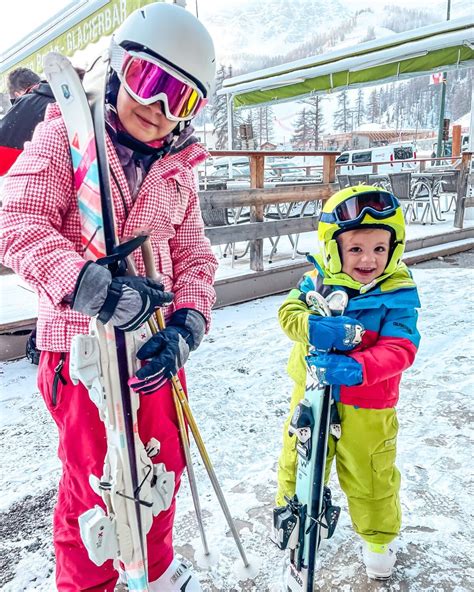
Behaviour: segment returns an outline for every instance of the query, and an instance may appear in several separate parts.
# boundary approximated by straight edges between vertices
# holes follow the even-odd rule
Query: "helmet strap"
[[[327,267],[331,274],[335,274],[342,271],[342,259],[340,253],[339,245],[336,239],[334,238],[327,242],[325,250],[326,250]]]
[[[384,275],[390,275],[395,271],[399,264],[402,258],[404,251],[405,247],[403,243],[399,241],[395,241],[392,246],[390,251],[387,265],[384,271]]]

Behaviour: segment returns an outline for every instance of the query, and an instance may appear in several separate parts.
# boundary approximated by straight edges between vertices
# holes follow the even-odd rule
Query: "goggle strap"
[[[110,62],[110,66],[116,73],[121,73],[123,63],[126,52],[126,50],[119,45],[112,39],[111,45],[111,49],[109,55]]]

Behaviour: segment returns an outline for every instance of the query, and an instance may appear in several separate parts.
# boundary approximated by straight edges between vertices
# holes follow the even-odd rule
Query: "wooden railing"
[[[434,162],[439,162],[450,161],[453,163],[460,162],[462,158],[462,155],[458,156],[428,157],[388,161],[371,162],[349,163],[335,163],[336,170],[344,166],[354,167],[355,169],[365,167],[372,167],[372,172],[369,174],[378,174],[378,167],[381,165],[392,165],[390,166],[409,164],[419,164],[419,172],[424,172],[428,163],[432,164]]]
[[[250,221],[245,223],[206,227],[206,235],[214,245],[245,241],[250,241],[250,268],[255,271],[263,271],[263,240],[267,238],[308,232],[317,228],[317,216],[306,216],[276,220],[265,220],[264,211],[266,206],[274,204],[319,201],[326,201],[339,187],[336,183],[336,159],[339,153],[326,151],[308,152],[255,151],[211,151],[212,156],[226,157],[248,156],[250,165],[250,189],[208,190],[199,192],[202,210],[217,210],[246,207],[250,208]],[[282,158],[295,156],[323,156],[323,183],[305,183],[264,188],[265,158],[270,157],[277,157]],[[461,205],[456,212],[455,226],[462,227],[462,219],[465,207],[470,206],[472,200],[465,200],[468,165],[472,155],[465,152],[462,157],[451,157],[411,159],[403,162],[418,163],[424,168],[427,162],[438,160],[462,161],[460,167],[462,171],[458,188],[459,204]],[[390,164],[389,162],[361,163],[360,166]]]
[[[250,207],[250,222],[242,224],[206,228],[206,234],[213,245],[250,240],[250,268],[255,271],[263,271],[263,240],[266,238],[311,231],[317,227],[317,218],[313,216],[288,219],[265,221],[264,214],[265,206],[273,204],[327,200],[339,188],[336,184],[335,161],[339,153],[327,151],[308,152],[256,151],[212,151],[211,156],[226,157],[245,156],[249,158],[250,170],[250,189],[236,190],[213,190],[200,192],[201,209],[213,209]],[[323,156],[323,183],[290,185],[264,189],[264,181],[265,161],[266,157],[279,158],[296,156]]]

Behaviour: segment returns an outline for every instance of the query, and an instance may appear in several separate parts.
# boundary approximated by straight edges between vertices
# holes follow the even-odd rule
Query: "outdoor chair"
[[[248,208],[238,207],[240,208],[226,208],[202,209],[201,211],[203,220],[205,227],[226,226],[247,222],[250,220],[250,213]],[[229,253],[231,257],[231,265],[233,268],[234,261],[245,256],[250,248],[250,243],[248,242],[243,252],[243,253],[237,255],[235,249],[235,243],[227,243],[223,251],[219,244],[219,248],[222,257],[226,258]]]
[[[450,211],[453,206],[456,207],[457,197],[457,187],[460,171],[458,170],[455,170],[448,172],[435,182],[433,192],[441,198],[443,195],[446,199],[446,209],[442,210],[441,213],[446,213]]]
[[[364,185],[368,185],[370,184],[369,179],[369,174],[357,174],[353,175],[349,175],[348,178],[350,187],[351,186],[355,186],[363,184]]]
[[[372,186],[378,187],[388,191],[391,191],[391,187],[389,179],[387,175],[370,175],[369,178],[369,184]]]
[[[437,213],[435,202],[431,186],[422,178],[413,181],[411,172],[388,174],[393,194],[399,199],[404,213],[406,223],[418,221],[425,224],[425,218],[429,213],[432,224],[435,216],[437,220],[440,220]],[[421,217],[418,217],[418,210],[421,209]],[[438,201],[438,210],[439,208],[439,199]]]
[[[308,216],[319,216],[322,206],[322,200],[303,202],[294,202],[287,204],[276,204],[268,206],[265,210],[264,214],[264,218],[270,220],[275,220],[301,218]],[[287,235],[292,247],[292,259],[295,259],[296,254],[305,255],[306,253],[298,251],[298,245],[300,234],[292,235]],[[274,255],[277,251],[277,247],[280,240],[281,236],[269,237],[272,247],[269,257],[269,263],[272,263]]]
[[[339,186],[339,187],[341,190],[346,188],[350,186],[349,178],[348,175],[337,174],[337,179]]]

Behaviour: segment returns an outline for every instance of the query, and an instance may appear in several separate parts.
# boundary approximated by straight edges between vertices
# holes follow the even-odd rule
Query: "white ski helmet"
[[[177,5],[161,2],[157,2],[136,10],[130,14],[118,29],[114,33],[112,41],[112,66],[118,73],[122,64],[114,57],[114,46],[119,46],[125,50],[132,49],[143,51],[171,66],[194,82],[202,92],[205,98],[209,98],[215,77],[215,53],[213,41],[203,24],[193,15],[185,9]]]

